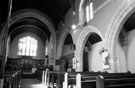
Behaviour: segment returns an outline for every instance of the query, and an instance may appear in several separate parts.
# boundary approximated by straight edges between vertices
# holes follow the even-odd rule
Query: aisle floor
[[[21,81],[20,88],[46,88],[45,85],[38,81],[39,80],[33,79],[22,79]]]

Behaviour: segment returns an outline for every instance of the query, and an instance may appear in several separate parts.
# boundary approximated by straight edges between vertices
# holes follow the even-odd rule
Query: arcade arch
[[[60,58],[60,70],[63,71],[71,71],[72,67],[72,60],[74,57],[74,49],[72,49],[76,47],[72,45],[75,45],[73,43],[73,39],[71,34],[69,32],[66,36],[65,41],[63,43],[62,52],[62,56]],[[74,47],[71,47],[72,46]]]
[[[76,65],[77,63],[77,67],[76,71],[88,71],[89,69],[89,72],[92,68],[90,67],[93,67],[89,65],[91,65],[90,61],[93,59],[92,57],[91,60],[90,60],[90,59],[91,55],[90,56],[90,51],[93,51],[90,49],[94,48],[92,46],[92,44],[94,44],[103,40],[103,38],[101,34],[98,30],[99,29],[95,29],[97,28],[90,26],[86,26],[88,27],[84,28],[79,37],[76,44],[76,46],[75,57],[77,61]],[[85,51],[85,48],[89,51],[85,53],[88,55],[84,55]],[[100,49],[95,49],[99,52],[101,48],[103,47],[101,46],[100,45]],[[84,65],[83,64],[88,61],[89,60],[89,63],[88,63]],[[86,58],[86,60],[84,60],[84,56],[88,56]],[[86,67],[88,69],[83,69]],[[94,50],[93,52],[95,52]]]
[[[130,0],[128,3],[127,0],[123,2],[123,3],[118,9],[112,19],[107,29],[107,32],[105,37],[106,41],[106,46],[109,51],[110,55],[111,68],[111,72],[124,72],[129,71],[133,72],[135,64],[131,62],[134,62],[133,58],[135,57],[133,53],[134,52],[135,52],[133,49],[134,41],[134,22],[133,22],[135,10],[135,2],[134,0]],[[118,52],[122,52],[120,53],[119,54],[123,56],[121,58],[118,54]],[[131,53],[132,50],[132,55]],[[122,68],[124,69],[119,69]],[[131,57],[132,56],[134,57]]]

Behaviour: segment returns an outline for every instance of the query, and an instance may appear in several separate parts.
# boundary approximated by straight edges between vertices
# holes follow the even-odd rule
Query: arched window
[[[81,0],[79,8],[79,21],[80,23],[84,23],[88,22],[92,19],[94,18],[93,5],[93,1],[91,0]]]
[[[32,36],[25,36],[27,37],[20,38],[18,42],[18,50],[17,55],[24,56],[36,56],[37,48],[37,40],[36,39],[31,37]]]

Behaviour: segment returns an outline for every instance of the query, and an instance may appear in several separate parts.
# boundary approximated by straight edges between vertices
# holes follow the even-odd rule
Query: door
[[[83,55],[83,71],[86,72],[84,71],[89,71],[88,68],[89,70],[88,61],[88,52],[85,52],[84,50]]]

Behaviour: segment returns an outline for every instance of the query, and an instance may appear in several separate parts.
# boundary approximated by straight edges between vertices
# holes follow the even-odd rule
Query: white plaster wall
[[[129,42],[128,57],[128,68],[131,72],[135,72],[135,30],[132,30],[131,33],[130,31],[128,35],[130,36],[128,36]]]
[[[79,16],[76,12],[76,15],[73,15],[72,12],[73,12],[72,9],[70,9],[65,16],[65,24],[66,28],[71,28],[71,27],[74,23],[76,26],[79,22],[79,17],[77,16]]]
[[[92,51],[90,52],[91,54],[89,55],[93,55],[89,57],[89,62],[90,64],[89,65],[90,69],[88,70],[93,71],[104,71],[102,64],[102,57],[100,53],[101,50],[104,44],[103,41],[101,42],[99,42],[92,45]],[[90,61],[90,59],[91,59],[91,60]]]
[[[70,49],[70,45],[64,45],[62,53],[62,56],[66,56],[67,55],[75,53],[73,52],[75,51]]]
[[[71,50],[69,45],[62,45],[64,46],[59,46],[59,49],[57,52],[57,53],[61,51],[58,51],[61,50],[60,47],[61,49],[62,47],[61,56],[57,59],[60,59],[60,57],[72,54],[74,53],[74,50]],[[56,65],[55,68],[55,70],[60,70],[59,67],[59,65]]]
[[[122,47],[117,41],[117,47],[116,52],[117,60],[118,72],[124,72],[128,71],[135,72],[135,30],[133,30],[129,32],[128,35],[128,43],[129,41],[128,45]]]
[[[26,34],[24,33],[15,37],[10,45],[9,50],[10,48],[9,53],[9,55],[8,56],[12,58],[17,58],[18,56],[17,55],[18,41],[19,38],[24,36],[27,35],[28,35],[28,33]],[[34,37],[34,38],[38,40],[38,45],[37,56],[33,57],[35,59],[43,59],[45,56],[45,49],[43,44],[40,38],[37,36],[31,33],[29,33],[29,35]]]
[[[100,31],[104,37],[106,32],[108,26],[109,26],[110,23],[112,18],[117,10],[124,0],[107,0],[105,1],[109,3],[105,4],[101,9],[100,7],[96,9],[94,15],[94,19],[91,20],[88,24],[93,26],[100,30]],[[95,0],[97,1],[99,0]]]
[[[126,53],[127,55],[127,53],[125,49],[129,46],[120,47],[122,46],[117,42],[117,47],[116,52],[117,60],[118,72],[126,72],[127,70],[127,65],[126,67],[127,63],[127,59],[126,61],[127,57]]]
[[[88,26],[89,25],[96,27],[101,32],[104,37],[106,32],[106,31],[115,13],[124,1],[125,0],[96,0],[92,1],[94,2],[94,18],[88,22]],[[72,24],[76,24],[78,27],[79,23],[79,11],[78,13],[79,9],[79,7],[77,4],[76,9],[76,15],[73,15],[72,13],[72,9],[70,9],[67,13],[65,17],[65,28],[71,28]],[[78,4],[79,4],[80,0],[75,3]]]

